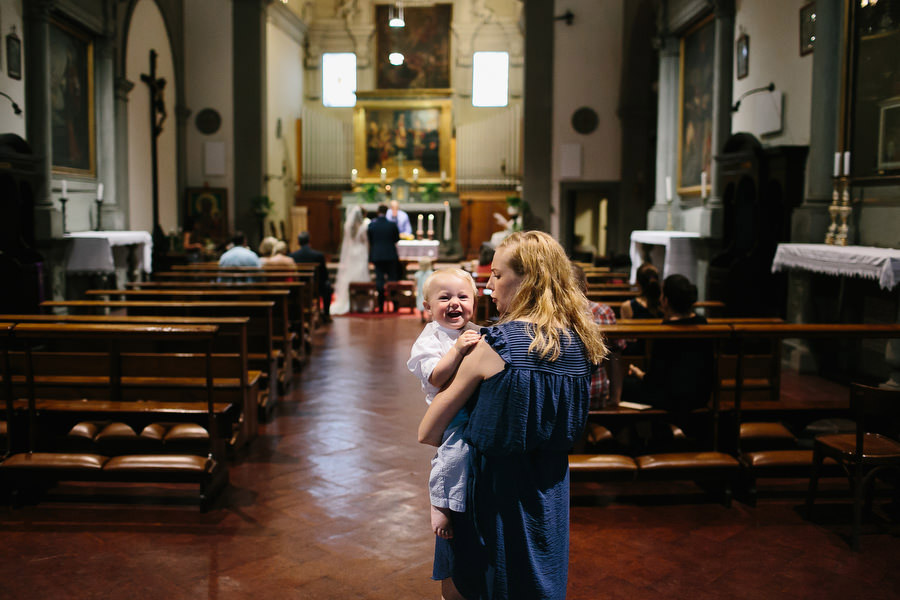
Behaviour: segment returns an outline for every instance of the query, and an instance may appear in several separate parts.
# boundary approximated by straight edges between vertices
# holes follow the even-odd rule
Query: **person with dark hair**
[[[629,374],[637,377],[640,381],[638,401],[669,412],[675,424],[687,432],[690,426],[690,415],[693,410],[706,407],[710,399],[713,387],[714,365],[714,353],[710,340],[692,339],[662,339],[654,342],[648,368],[645,372],[632,365],[629,369]],[[674,327],[707,323],[705,317],[695,314],[692,307],[697,299],[697,289],[685,276],[675,274],[665,278],[660,305],[664,315],[663,324]]]
[[[222,254],[219,260],[219,267],[233,267],[248,266],[259,267],[261,264],[259,257],[247,246],[247,241],[243,232],[237,231],[233,235],[231,248]]]
[[[621,319],[655,319],[661,316],[659,308],[660,298],[659,272],[655,266],[650,263],[643,263],[637,270],[636,279],[640,292],[637,297],[623,302],[620,308]]]
[[[400,238],[397,224],[387,219],[388,206],[380,203],[377,209],[377,218],[368,225],[369,253],[369,260],[374,265],[378,301],[377,312],[383,312],[384,302],[384,293],[385,281],[398,281],[398,270],[399,258],[396,245]]]
[[[321,308],[324,322],[327,323],[331,321],[330,310],[332,295],[332,288],[324,254],[311,248],[310,243],[310,236],[308,231],[303,231],[298,234],[297,240],[300,247],[297,251],[293,252],[288,256],[296,263],[311,263],[316,265],[316,277],[318,281],[318,292],[321,304]]]

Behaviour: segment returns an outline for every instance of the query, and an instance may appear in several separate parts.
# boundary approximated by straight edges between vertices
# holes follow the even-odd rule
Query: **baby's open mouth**
[[[451,319],[461,317],[462,313],[459,311],[449,311],[446,313],[447,317]]]

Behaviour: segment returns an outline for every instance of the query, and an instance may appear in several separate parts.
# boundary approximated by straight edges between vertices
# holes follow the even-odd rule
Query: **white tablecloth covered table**
[[[795,268],[837,276],[853,276],[877,280],[883,289],[890,290],[900,282],[900,250],[862,246],[839,246],[820,244],[787,243],[778,245],[772,266],[773,272],[789,268]]]
[[[70,273],[114,273],[117,264],[121,266],[127,263],[128,247],[134,245],[142,246],[137,254],[139,263],[138,269],[144,273],[150,273],[152,269],[152,235],[145,231],[85,231],[69,233],[64,236],[69,242],[66,252],[66,270]]]
[[[659,269],[661,279],[674,274],[682,274],[696,285],[697,241],[701,235],[694,232],[637,230],[631,232],[630,255],[632,267],[630,280],[633,284],[636,280],[636,274],[638,269],[643,262],[645,253],[649,254],[649,261]]]
[[[398,255],[400,259],[416,259],[426,257],[437,261],[440,242],[437,240],[400,240],[397,244]]]

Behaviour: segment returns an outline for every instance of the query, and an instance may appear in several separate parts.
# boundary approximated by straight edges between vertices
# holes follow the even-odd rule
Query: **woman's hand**
[[[635,376],[640,379],[643,379],[645,375],[645,372],[633,364],[629,364],[628,374]]]
[[[456,414],[465,404],[483,380],[503,370],[505,364],[502,358],[486,343],[476,343],[469,353],[462,361],[455,376],[447,388],[439,392],[427,410],[418,428],[418,442],[435,446],[441,445],[444,430]]]

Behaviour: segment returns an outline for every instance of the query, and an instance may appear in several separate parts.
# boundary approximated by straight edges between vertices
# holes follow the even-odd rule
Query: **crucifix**
[[[150,94],[151,153],[152,169],[152,198],[153,228],[153,241],[155,253],[163,253],[167,250],[164,245],[167,241],[159,223],[159,197],[158,174],[157,141],[162,131],[162,126],[167,116],[166,112],[163,92],[165,87],[165,79],[156,77],[156,62],[158,54],[155,50],[150,49],[150,74],[141,74],[141,80],[148,86]]]

